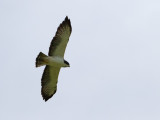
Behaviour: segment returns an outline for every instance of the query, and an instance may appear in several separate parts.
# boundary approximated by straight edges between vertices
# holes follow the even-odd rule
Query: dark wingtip
[[[72,31],[71,22],[69,18],[67,17],[69,16],[66,16],[64,22],[63,20],[62,24],[68,24],[70,28],[70,31]]]
[[[70,28],[70,34],[72,32],[72,28],[70,19],[68,17],[67,15],[64,20],[59,26],[57,29],[56,35],[57,34],[59,29],[64,26],[69,26]]]
[[[65,19],[66,21],[68,18],[68,16],[66,16]]]
[[[41,91],[41,96],[42,94],[43,99],[45,102],[49,100],[56,92],[58,90],[55,90],[53,94],[49,95],[46,94],[42,92],[44,91]]]
[[[53,94],[49,96],[42,94],[43,99],[45,102],[49,100],[53,95]]]

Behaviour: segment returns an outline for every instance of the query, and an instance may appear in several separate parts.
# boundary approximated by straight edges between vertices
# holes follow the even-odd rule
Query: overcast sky
[[[79,0],[81,1],[72,0],[0,0],[0,63],[1,61],[0,70],[0,119],[3,120],[160,120],[160,0]],[[55,34],[58,26],[64,19],[66,15],[70,18],[73,30],[65,54],[65,59],[70,63],[71,67],[61,69],[59,76],[57,93],[48,101],[44,102],[41,95],[41,79],[44,67],[35,68],[35,59],[40,51],[47,54],[51,40]]]

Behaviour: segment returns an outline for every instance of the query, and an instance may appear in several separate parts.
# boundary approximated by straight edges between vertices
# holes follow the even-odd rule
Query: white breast
[[[48,65],[54,66],[57,67],[62,67],[66,64],[64,64],[64,59],[61,57],[52,57],[48,56]]]

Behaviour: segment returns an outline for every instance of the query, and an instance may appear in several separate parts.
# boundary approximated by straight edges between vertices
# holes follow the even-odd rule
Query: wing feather
[[[57,56],[64,57],[65,50],[68,42],[69,40],[69,39],[72,29],[70,20],[69,20],[67,16],[65,19],[59,26],[56,33],[51,42],[51,45],[50,46],[48,55],[51,56]]]
[[[49,66],[47,65],[44,70],[41,81],[41,87],[42,85],[41,92],[42,96],[45,101],[46,101],[50,98],[56,93],[57,87],[58,77],[60,69],[60,68],[55,67],[51,66]]]

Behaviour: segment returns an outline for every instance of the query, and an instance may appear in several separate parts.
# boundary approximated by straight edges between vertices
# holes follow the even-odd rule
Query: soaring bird
[[[41,83],[41,92],[43,99],[45,102],[49,99],[56,93],[57,89],[58,76],[60,71],[61,67],[70,67],[69,61],[68,63],[64,58],[64,55],[67,44],[69,40],[69,38],[71,34],[72,29],[70,19],[66,16],[65,20],[60,24],[55,35],[52,40],[49,49],[48,56],[41,52],[38,55],[36,59],[36,67],[40,67],[41,66],[46,65],[42,76]]]

